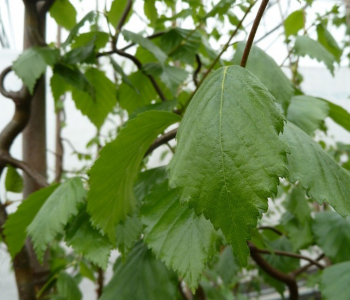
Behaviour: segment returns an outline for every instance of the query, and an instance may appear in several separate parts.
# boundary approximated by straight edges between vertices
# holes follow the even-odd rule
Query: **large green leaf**
[[[173,272],[168,270],[164,264],[156,259],[150,250],[148,250],[140,241],[130,253],[125,263],[119,258],[117,262],[114,274],[111,280],[104,289],[100,300],[124,300],[126,299],[141,300],[149,299],[156,300],[175,299],[177,284],[177,278]]]
[[[349,260],[350,231],[350,217],[345,218],[347,219],[342,218],[338,213],[332,212],[327,211],[327,212],[316,213],[315,219],[312,226],[313,231],[315,235],[317,245],[321,247],[327,257],[331,259],[333,263],[337,263]]]
[[[7,169],[5,181],[5,185],[6,191],[18,193],[22,192],[23,188],[23,179],[21,175],[17,172],[16,168],[13,167],[9,165],[8,164]]]
[[[329,109],[329,105],[323,101],[317,98],[309,96],[302,95],[300,96],[296,96],[292,98],[291,103],[288,109],[287,119],[292,122],[307,133],[307,134],[312,135],[316,129],[320,128],[321,124],[328,115]]]
[[[107,43],[109,39],[109,37],[108,33],[100,31],[90,31],[92,32],[88,32],[80,34],[76,37],[74,41],[71,45],[71,48],[74,49],[80,47],[86,46],[87,44],[93,40],[94,40],[95,51],[96,50],[103,48]]]
[[[320,145],[303,131],[290,122],[286,124],[284,132],[281,137],[288,145],[290,149],[290,154],[288,158],[289,180],[294,183],[299,180],[309,196],[321,204],[325,202],[329,203],[341,215],[345,217],[350,214],[350,174],[337,164],[330,155],[323,150]]]
[[[324,300],[348,300],[350,293],[350,261],[345,262],[328,267],[325,269],[322,275],[322,281],[320,287],[321,293],[322,291],[322,296]]]
[[[138,174],[139,168],[143,158],[147,150],[156,137],[161,133],[169,126],[181,120],[179,116],[168,112],[150,111],[139,115],[134,119],[129,121],[127,125],[119,134],[115,140],[107,145],[102,149],[100,158],[95,163],[90,172],[91,183],[88,198],[88,209],[96,225],[105,231],[109,236],[112,241],[115,240],[115,226],[121,221],[125,220],[127,215],[133,212],[136,204],[133,190],[133,186]]]
[[[219,259],[216,265],[215,264],[215,269],[218,274],[225,285],[229,285],[233,283],[239,281],[238,273],[241,269],[237,260],[234,256],[232,251],[232,247],[230,246],[226,246],[224,250],[220,253]]]
[[[286,19],[284,22],[284,25],[286,37],[288,37],[291,35],[295,35],[297,34],[299,30],[303,29],[305,21],[304,15],[304,11],[302,10],[299,10],[292,12]]]
[[[66,232],[66,239],[67,244],[73,248],[77,254],[83,254],[85,258],[89,260],[101,268],[106,269],[108,263],[108,259],[112,246],[108,238],[100,233],[97,229],[93,228],[90,222],[90,217],[85,211],[81,211],[69,226]]]
[[[72,92],[72,96],[77,108],[85,115],[89,118],[92,123],[98,128],[102,126],[107,116],[112,110],[117,103],[116,94],[117,93],[115,85],[111,80],[107,78],[104,72],[99,70],[95,68],[91,68],[86,71],[85,76],[95,89],[95,98],[93,98],[88,94],[80,90],[73,88]]]
[[[327,29],[324,25],[320,24],[317,27],[318,42],[333,55],[338,63],[340,62],[341,54],[342,56],[342,49],[341,49],[332,35]]]
[[[146,198],[145,203],[141,208],[142,222],[146,227],[144,231],[146,242],[159,259],[165,262],[168,267],[173,269],[179,273],[190,289],[194,290],[198,285],[201,275],[205,268],[207,261],[214,251],[216,235],[212,224],[202,216],[197,216],[194,211],[186,205],[181,205],[177,191],[168,189],[168,181],[156,186]]]
[[[20,251],[24,244],[27,234],[26,230],[31,223],[46,200],[55,190],[59,185],[54,185],[42,189],[36,192],[31,194],[27,199],[23,201],[16,211],[16,212],[10,215],[4,226],[4,234],[6,238],[7,246],[10,253],[13,258]]]
[[[332,74],[334,74],[334,65],[335,59],[333,55],[325,48],[318,42],[306,36],[298,36],[296,39],[294,48],[296,55],[303,56],[303,57],[308,56],[317,60],[324,63],[325,64]]]
[[[60,272],[57,279],[57,291],[60,296],[67,300],[81,300],[82,298],[82,294],[78,286],[78,284],[74,278],[65,272]]]
[[[47,244],[53,241],[57,234],[63,233],[64,227],[72,216],[76,215],[78,211],[77,205],[85,201],[86,191],[80,178],[75,177],[65,181],[51,194],[42,206],[27,229],[28,233],[31,237],[34,245],[34,248],[40,261],[43,257],[44,251],[46,250]]]
[[[142,47],[151,52],[158,61],[163,64],[166,61],[167,57],[166,53],[165,53],[155,44],[149,39],[143,37],[139,34],[137,34],[127,30],[123,30],[123,35],[126,40],[131,41],[134,43],[138,44]]]
[[[53,4],[50,9],[50,16],[55,20],[57,24],[63,27],[68,30],[72,29],[76,24],[76,17],[77,13],[75,7],[71,4],[69,0],[55,0]]]
[[[277,192],[278,176],[286,176],[286,153],[287,147],[279,139],[278,134],[282,131],[284,119],[275,104],[275,100],[268,91],[255,76],[245,69],[237,66],[220,68],[212,74],[201,86],[192,100],[179,129],[177,150],[169,166],[170,187],[180,187],[182,201],[189,201],[190,205],[194,207],[197,214],[204,213],[205,217],[210,219],[216,229],[220,227],[228,242],[242,265],[246,265],[249,252],[246,242],[250,237],[250,229],[256,226],[258,218],[262,211],[267,211],[267,198]]]
[[[293,95],[293,88],[292,84],[281,69],[274,60],[274,59],[267,54],[262,50],[256,46],[253,46],[250,53],[247,63],[246,68],[254,74],[267,88],[275,98],[277,102],[281,104],[285,112],[286,112],[289,104]],[[237,47],[236,52],[233,59],[233,63],[239,65],[242,57],[245,46],[245,42],[240,42]]]
[[[28,88],[31,94],[33,93],[36,81],[38,80],[45,71],[47,66],[52,66],[56,63],[59,58],[59,50],[46,47],[34,47],[24,51],[14,62],[12,67],[17,76],[22,79],[24,83]]]

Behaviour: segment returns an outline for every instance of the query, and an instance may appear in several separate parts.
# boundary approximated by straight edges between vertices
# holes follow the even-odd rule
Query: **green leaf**
[[[137,109],[146,105],[151,104],[152,100],[156,100],[158,97],[156,92],[150,81],[141,71],[138,71],[128,76],[132,86],[137,87],[137,91],[129,85],[131,84],[122,83],[119,88],[118,93],[118,99],[121,107],[126,110],[130,114]]]
[[[299,220],[301,224],[305,224],[310,218],[311,220],[311,210],[308,204],[308,202],[305,196],[305,192],[303,188],[299,186],[296,186],[292,191],[288,198],[287,199],[285,207],[292,214]]]
[[[316,129],[320,128],[321,124],[328,115],[329,109],[329,105],[323,101],[317,98],[309,96],[302,95],[300,96],[296,96],[292,98],[291,103],[288,109],[287,118],[290,121],[306,132],[307,134],[312,135]]]
[[[58,61],[59,57],[59,50],[46,47],[35,47],[25,50],[14,62],[12,68],[18,77],[23,80],[24,83],[28,88],[31,94],[33,94],[36,81],[43,75],[45,71],[47,66],[52,66]]]
[[[350,113],[346,110],[340,106],[337,105],[329,101],[322,99],[324,101],[329,105],[329,117],[333,119],[332,120],[345,129],[350,132]]]
[[[181,84],[185,81],[188,76],[188,72],[184,70],[176,67],[165,65],[162,69],[162,73],[160,76],[161,81],[174,93],[172,94],[176,94],[178,88],[180,84]]]
[[[64,232],[64,227],[72,216],[76,215],[78,212],[77,205],[85,201],[86,192],[83,186],[81,179],[77,177],[75,177],[65,181],[51,194],[42,206],[29,226],[27,230],[32,239],[36,253],[39,259],[42,260],[45,249],[46,251],[47,244],[53,241],[57,234]]]
[[[95,53],[95,44],[96,36],[86,44],[83,46],[77,47],[66,53],[63,58],[63,61],[68,64],[87,63],[92,63],[92,64],[96,62]]]
[[[82,298],[82,294],[75,279],[65,272],[60,272],[60,273],[57,279],[57,291],[59,295],[64,297],[64,299],[69,300],[81,300]]]
[[[70,88],[65,79],[61,76],[56,73],[54,73],[50,80],[50,85],[53,97],[56,103],[59,99],[60,99],[60,97],[64,95]]]
[[[328,267],[325,269],[322,275],[322,282],[320,288],[324,300],[348,300],[350,293],[350,261],[345,262]]]
[[[17,193],[21,193],[23,189],[23,179],[21,175],[17,172],[16,168],[13,167],[9,165],[7,167],[7,171],[5,181],[5,185],[6,191],[11,192]]]
[[[220,254],[218,262],[215,266],[215,269],[218,274],[225,285],[229,285],[239,280],[238,277],[238,273],[241,269],[237,260],[234,256],[232,251],[232,247],[230,246],[226,246],[225,248]]]
[[[107,233],[111,240],[115,240],[115,226],[121,221],[125,220],[127,215],[132,213],[135,208],[135,197],[133,191],[133,186],[138,174],[140,165],[147,150],[156,137],[161,133],[169,126],[181,120],[180,116],[167,112],[150,111],[139,115],[136,119],[130,120],[125,128],[123,128],[115,140],[107,145],[102,149],[100,158],[95,163],[90,172],[91,183],[88,198],[88,209],[95,224]]]
[[[114,0],[111,5],[110,11],[108,13],[108,19],[111,24],[115,27],[116,27],[124,11],[127,4],[128,0]]]
[[[64,48],[68,46],[74,39],[77,35],[81,27],[83,27],[86,21],[87,22],[92,23],[95,19],[96,18],[96,14],[95,11],[92,11],[88,13],[81,19],[81,21],[71,29],[69,34],[67,38],[63,44],[62,42],[62,47]]]
[[[285,34],[287,38],[291,35],[297,35],[298,31],[304,28],[305,22],[304,11],[302,10],[298,10],[293,12],[286,18],[286,20],[284,22]]]
[[[55,20],[58,25],[63,27],[68,30],[71,30],[76,24],[76,17],[77,13],[75,7],[71,4],[69,0],[55,0],[53,4],[50,9],[50,16]]]
[[[278,176],[286,176],[286,147],[279,139],[278,135],[283,129],[283,117],[275,104],[275,100],[268,91],[255,76],[245,69],[237,66],[220,68],[212,74],[201,86],[192,100],[181,123],[177,136],[178,142],[177,150],[169,166],[171,188],[179,187],[181,191],[181,200],[190,202],[197,214],[203,213],[206,218],[210,219],[216,229],[220,228],[224,234],[228,243],[232,245],[233,251],[242,265],[246,265],[249,252],[246,242],[250,237],[250,229],[256,226],[260,213],[267,210],[267,198],[277,192]]]
[[[178,102],[177,100],[173,100],[169,101],[163,101],[158,103],[152,104],[147,105],[139,108],[133,111],[129,116],[129,120],[134,118],[137,117],[138,114],[148,111],[152,110],[161,111],[166,111],[171,112],[176,106]]]
[[[185,282],[190,289],[195,290],[206,266],[206,263],[214,251],[216,235],[212,224],[202,216],[197,216],[194,211],[186,205],[182,206],[176,190],[168,190],[168,181],[156,186],[146,198],[145,202],[141,209],[141,219],[146,228],[144,229],[145,241],[156,255],[160,259],[165,262],[168,267],[174,269]]]
[[[37,192],[33,193],[25,200],[21,203],[16,212],[10,215],[4,226],[4,234],[6,238],[7,247],[13,259],[20,250],[21,250],[24,244],[27,234],[26,229],[31,223],[46,200],[55,190],[59,185],[55,185],[45,188],[41,189]]]
[[[108,33],[100,31],[93,31],[91,32],[83,33],[77,36],[72,44],[71,43],[71,48],[74,49],[80,47],[86,46],[87,44],[93,40],[94,40],[95,50],[97,50],[105,47],[109,39],[109,37]]]
[[[281,104],[286,113],[290,102],[294,92],[292,84],[274,60],[273,58],[268,55],[262,50],[256,46],[253,46],[250,53],[247,63],[246,68],[254,74],[267,88],[275,98],[277,102]],[[237,47],[236,52],[233,59],[233,63],[239,65],[242,57],[246,42],[240,42]]]
[[[103,269],[107,268],[109,254],[112,249],[112,246],[107,237],[102,235],[97,229],[93,228],[90,222],[90,216],[84,211],[83,211],[77,215],[73,221],[68,227],[65,239],[68,245],[72,247],[77,254],[82,254],[85,258]]]
[[[350,202],[347,200],[350,199],[350,174],[336,163],[331,156],[322,149],[321,146],[303,131],[289,121],[286,125],[281,139],[286,142],[290,149],[290,154],[288,158],[289,180],[294,183],[299,180],[301,184],[307,191],[307,195],[315,200],[320,204],[327,202],[341,215],[345,217],[350,214]]]
[[[276,269],[284,273],[288,273],[294,270],[298,269],[300,263],[298,259],[293,258],[285,256],[276,255],[272,254],[267,254],[269,255],[264,255],[265,260]],[[285,237],[283,236],[278,239],[270,243],[271,249],[277,250],[281,251],[292,252],[292,245],[290,241]],[[264,279],[264,281],[276,289],[276,291],[282,295],[285,289],[285,284],[271,277],[266,273],[260,269],[260,271]]]
[[[143,37],[139,34],[137,34],[127,30],[123,30],[122,33],[124,37],[127,41],[131,41],[134,43],[138,44],[142,47],[147,50],[154,55],[154,57],[162,64],[166,62],[167,56],[162,50],[149,39]]]
[[[122,81],[123,82],[131,87],[134,91],[138,92],[136,88],[135,88],[133,84],[129,79],[128,77],[124,72],[122,68],[114,59],[110,57],[110,60],[113,68],[115,72],[121,75]]]
[[[173,272],[168,270],[163,263],[155,259],[151,251],[146,248],[142,243],[138,243],[130,253],[125,263],[119,258],[117,262],[114,274],[111,280],[104,289],[100,300],[124,300],[126,299],[141,300],[149,299],[156,300],[175,299],[177,288],[177,278]]]
[[[198,51],[201,44],[201,34],[196,31],[179,28],[172,28],[161,37],[160,45],[163,50],[171,57],[175,60],[179,60],[189,64],[193,64],[195,60],[195,56]]]
[[[312,227],[316,240],[317,245],[324,251],[325,255],[331,259],[333,263],[338,263],[349,260],[350,231],[350,218],[343,219],[338,213],[328,211],[326,212],[317,213],[313,222]]]
[[[81,276],[85,277],[89,279],[94,283],[95,283],[95,277],[93,272],[89,266],[83,261],[81,261],[79,265],[80,272]]]
[[[73,88],[72,93],[72,97],[75,103],[77,108],[82,112],[82,114],[87,116],[94,125],[98,128],[102,126],[107,116],[112,110],[117,103],[116,94],[116,89],[115,85],[111,80],[107,78],[104,72],[99,70],[96,68],[91,68],[86,71],[85,75],[88,81],[93,85],[95,92],[95,98],[93,98],[86,93],[80,90]]]
[[[295,54],[303,57],[308,56],[317,60],[324,63],[331,73],[334,75],[334,65],[335,59],[333,55],[327,51],[327,49],[323,47],[320,43],[306,36],[297,36],[295,43],[294,50],[295,50]]]
[[[136,182],[133,189],[135,194],[136,202],[136,209],[133,215],[126,218],[126,220],[119,223],[116,228],[116,244],[119,251],[123,256],[127,253],[135,243],[141,235],[143,226],[139,217],[139,207],[152,188],[159,183],[163,182],[167,179],[167,175],[166,171],[164,167],[160,167],[145,171],[140,173]]]
[[[317,27],[318,42],[333,55],[339,64],[342,53],[343,52],[332,35],[327,29],[324,25],[320,24]]]
[[[154,26],[156,21],[158,17],[156,5],[155,6],[156,0],[145,0],[144,3],[144,12],[146,16],[150,22],[151,26]]]

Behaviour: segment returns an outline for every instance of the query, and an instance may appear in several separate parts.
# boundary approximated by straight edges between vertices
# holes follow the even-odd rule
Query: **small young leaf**
[[[60,296],[64,297],[64,299],[69,300],[81,300],[82,298],[82,294],[75,279],[65,272],[60,272],[60,273],[57,279],[57,291]]]
[[[317,60],[321,63],[322,61],[334,76],[334,65],[335,59],[333,55],[325,48],[318,42],[306,36],[298,36],[296,39],[294,48],[296,55],[303,56],[303,57],[308,56]]]
[[[90,222],[90,216],[84,211],[80,212],[69,226],[66,232],[66,239],[67,244],[73,248],[77,254],[83,254],[85,258],[103,269],[107,269],[108,259],[109,255],[112,248],[108,238],[100,233],[97,229],[93,228]]]
[[[350,293],[350,261],[336,264],[326,268],[322,275],[322,282],[320,288],[324,300],[348,300]]]
[[[112,110],[117,103],[116,94],[116,88],[114,83],[109,79],[107,77],[103,71],[101,71],[96,68],[91,68],[86,71],[85,75],[87,79],[91,83],[94,88],[95,92],[95,97],[93,98],[86,93],[80,90],[73,88],[72,93],[72,97],[75,103],[77,108],[85,115],[89,118],[92,123],[98,128],[102,126],[107,116]]]
[[[36,215],[34,219],[28,227],[27,231],[31,237],[39,260],[42,260],[45,249],[46,251],[47,244],[52,242],[58,233],[63,233],[65,224],[66,225],[70,218],[78,213],[77,205],[85,201],[86,191],[83,186],[81,179],[77,177],[67,180],[58,187],[49,197]]]
[[[186,205],[181,205],[177,191],[168,189],[168,181],[156,186],[146,198],[145,202],[141,209],[142,222],[146,227],[144,231],[146,242],[159,259],[165,262],[168,267],[174,269],[192,290],[196,289],[202,273],[205,269],[206,263],[214,251],[216,235],[212,224],[202,216],[198,216]]]
[[[21,193],[23,189],[23,179],[21,175],[17,172],[16,168],[13,167],[9,165],[7,167],[7,171],[5,181],[5,185],[6,191],[11,192],[17,193]]]
[[[156,260],[151,251],[146,248],[140,241],[130,253],[125,263],[124,264],[120,258],[117,261],[113,277],[104,289],[100,300],[124,300],[126,299],[141,300],[149,299],[156,300],[175,299],[178,283],[177,276],[171,271],[167,269],[163,262]]]
[[[42,206],[50,195],[54,192],[58,185],[54,185],[46,188],[41,189],[37,192],[33,193],[25,200],[21,204],[18,208],[16,212],[10,215],[4,226],[4,234],[6,238],[7,247],[13,259],[19,251],[20,251],[24,244],[27,234],[26,230],[33,220]]]
[[[339,64],[342,53],[343,52],[332,35],[327,29],[324,25],[320,24],[317,27],[318,42],[333,55]]]
[[[332,120],[345,129],[350,132],[350,113],[346,110],[340,106],[337,105],[329,101],[322,99],[324,101],[328,104],[330,109],[329,112],[329,117],[333,119]]]
[[[316,214],[312,225],[312,229],[314,233],[317,245],[323,250],[326,256],[330,258],[333,263],[338,263],[349,260],[350,231],[350,216],[345,219],[341,217],[338,213],[334,212],[326,211],[328,212],[321,212]]]
[[[206,218],[210,219],[216,229],[220,228],[225,236],[228,243],[232,245],[233,251],[242,265],[246,265],[249,252],[246,242],[250,237],[250,229],[257,225],[257,219],[262,211],[267,211],[267,198],[277,192],[278,176],[286,176],[286,145],[279,140],[278,134],[282,131],[284,118],[276,106],[274,98],[255,76],[245,69],[238,66],[219,68],[201,86],[192,100],[181,123],[177,137],[178,141],[177,150],[169,166],[170,187],[174,188],[179,187],[182,201],[189,202],[197,214],[203,213]]]
[[[287,38],[291,35],[297,35],[298,31],[302,29],[303,29],[305,21],[304,15],[304,11],[302,10],[298,10],[293,12],[286,18],[286,19],[284,22],[285,33]]]
[[[344,217],[350,214],[350,202],[347,200],[350,199],[350,174],[336,163],[331,156],[322,149],[321,146],[303,131],[289,121],[285,127],[285,129],[281,139],[286,142],[290,149],[290,154],[288,158],[289,180],[294,183],[299,180],[301,184],[306,190],[308,195],[320,204],[325,202],[330,204],[338,213]]]
[[[71,30],[76,24],[76,17],[77,13],[75,7],[71,4],[69,0],[55,0],[53,4],[50,9],[50,16],[55,20],[57,24],[63,27],[68,30]]]
[[[142,47],[151,52],[158,61],[163,64],[166,60],[167,59],[167,55],[156,45],[150,40],[141,36],[141,35],[132,32],[127,30],[123,30],[122,32],[125,39],[134,43],[138,44]]]
[[[307,134],[312,135],[316,129],[320,128],[321,124],[328,115],[329,109],[329,105],[323,101],[317,98],[309,96],[302,95],[300,96],[296,96],[292,98],[291,103],[288,109],[287,118],[290,121],[306,132]]]
[[[14,61],[13,65],[13,69],[17,76],[22,79],[24,83],[28,88],[31,94],[33,94],[34,89],[36,81],[38,80],[45,71],[47,66],[53,66],[57,61],[59,57],[59,50],[46,47],[34,47],[26,50]]]
[[[285,112],[287,112],[288,107],[294,92],[293,87],[291,82],[284,73],[274,60],[274,59],[267,54],[262,50],[256,46],[252,46],[246,67],[246,68],[254,74],[267,88],[275,98],[277,102],[281,105]],[[237,47],[236,52],[233,59],[233,63],[239,65],[242,57],[245,46],[245,42],[240,42]]]
[[[132,213],[135,208],[135,197],[133,191],[133,186],[138,174],[139,168],[143,158],[148,148],[157,136],[169,126],[181,120],[180,116],[166,112],[150,111],[139,115],[136,119],[130,120],[125,128],[122,130],[114,141],[108,144],[102,149],[100,158],[95,163],[90,172],[91,183],[88,198],[88,210],[95,224],[101,228],[110,237],[111,241],[115,241],[115,226],[121,221],[125,220],[127,215]]]

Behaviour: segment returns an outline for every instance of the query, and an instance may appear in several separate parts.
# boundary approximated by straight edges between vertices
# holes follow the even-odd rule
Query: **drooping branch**
[[[150,146],[145,155],[146,156],[153,152],[156,149],[162,145],[166,144],[166,143],[175,138],[177,133],[178,129],[176,128],[164,134],[155,140],[151,146]]]
[[[250,249],[250,253],[252,258],[260,268],[270,276],[273,278],[286,284],[289,290],[289,300],[298,300],[299,296],[298,287],[295,278],[293,274],[286,274],[276,269],[265,260],[260,254],[260,249],[256,248],[253,244],[249,243],[248,244]]]
[[[269,1],[270,0],[262,0],[262,2],[255,19],[251,30],[245,47],[243,55],[241,61],[241,67],[245,67],[247,62],[250,51],[251,48],[258,28],[262,17],[267,5],[268,5]]]

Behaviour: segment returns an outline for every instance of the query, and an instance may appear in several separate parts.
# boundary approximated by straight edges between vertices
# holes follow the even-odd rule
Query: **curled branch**
[[[198,83],[198,78],[197,78],[202,66],[201,60],[199,55],[197,53],[196,55],[195,58],[196,56],[197,67],[194,72],[193,75],[193,81],[196,87],[198,87],[199,81]]]
[[[16,102],[23,101],[29,97],[29,93],[26,87],[23,86],[19,91],[15,92],[6,90],[5,85],[5,78],[9,75],[12,70],[12,66],[8,66],[10,67],[6,67],[0,74],[0,93],[5,97],[11,99]]]

